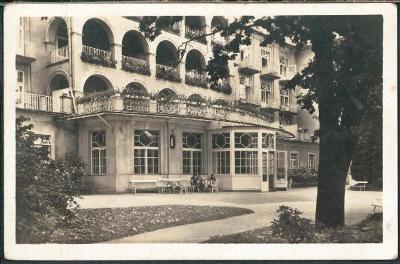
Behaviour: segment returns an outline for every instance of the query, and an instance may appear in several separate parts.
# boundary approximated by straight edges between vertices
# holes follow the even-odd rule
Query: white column
[[[260,129],[258,132],[257,144],[258,148],[258,172],[259,178],[260,190],[261,192],[262,176],[262,167],[263,163],[262,148],[262,132]]]

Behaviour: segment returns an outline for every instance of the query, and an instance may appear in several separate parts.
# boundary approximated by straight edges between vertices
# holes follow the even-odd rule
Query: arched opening
[[[147,90],[142,84],[135,82],[131,82],[125,87],[122,93],[122,96],[131,97],[149,97],[149,94]]]
[[[84,61],[95,64],[99,64],[103,66],[111,67],[115,67],[116,62],[113,60],[112,53],[112,44],[114,43],[112,34],[110,28],[102,21],[98,19],[90,19],[84,24],[82,34],[82,45],[83,43],[81,58]]]
[[[187,98],[187,101],[195,103],[205,103],[205,99],[200,95],[196,93],[191,95]]]
[[[219,98],[221,99],[217,99],[212,103],[215,105],[227,107],[229,106],[229,102],[227,100],[223,99]]]
[[[177,99],[177,94],[172,90],[168,88],[163,88],[165,89],[160,90],[158,94],[157,95],[157,100],[164,101],[169,101]]]
[[[86,46],[107,51],[111,51],[111,43],[113,42],[112,35],[110,30],[106,24],[100,20],[96,19],[90,19],[84,24],[82,34],[82,42],[84,46]]]
[[[185,68],[186,72],[185,79],[185,83],[190,85],[202,87],[207,88],[207,82],[205,73],[205,69],[206,65],[205,60],[202,54],[197,50],[190,50],[187,55],[186,57]]]
[[[126,33],[123,38],[122,43],[122,69],[133,72],[140,73],[146,75],[150,75],[150,71],[148,61],[148,45],[144,37],[138,32],[131,30]]]
[[[156,77],[159,78],[175,82],[181,82],[179,75],[178,55],[176,47],[170,42],[165,40],[159,43],[157,47],[156,56]]]
[[[147,61],[148,49],[148,45],[144,37],[138,32],[131,30],[126,33],[123,38],[122,43],[122,55],[125,56],[142,60]]]
[[[57,74],[51,79],[50,84],[50,92],[54,92],[55,91],[64,89],[69,87],[69,83],[66,77],[62,74]]]
[[[88,94],[98,92],[109,90],[113,90],[112,85],[108,79],[103,76],[99,75],[96,74],[89,77],[85,82],[83,90],[84,94]]]
[[[189,16],[185,17],[185,37],[191,39],[197,38],[202,35],[206,34],[206,28],[205,17],[203,16]],[[203,37],[195,40],[202,43],[206,43],[206,39],[207,38]]]
[[[47,34],[47,39],[50,46],[51,44],[50,53],[50,63],[58,62],[69,58],[69,48],[68,50],[69,38],[68,31],[66,22],[62,18],[58,17],[53,20],[49,26]]]
[[[215,31],[219,31],[227,27],[228,25],[228,23],[226,19],[222,16],[214,16],[211,22],[211,27],[213,32]],[[224,44],[229,41],[229,37],[228,36],[226,37],[221,36],[220,32],[219,32],[212,35],[211,40],[211,41],[213,45],[216,43]]]

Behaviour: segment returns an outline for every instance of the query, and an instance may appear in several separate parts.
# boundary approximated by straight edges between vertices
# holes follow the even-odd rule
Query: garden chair
[[[157,181],[156,185],[158,189],[158,192],[161,194],[165,194],[167,190],[168,186],[169,185],[165,182],[161,181]]]
[[[179,184],[179,188],[181,195],[183,192],[187,193],[189,192],[189,188],[191,187],[190,183],[186,180],[182,180],[184,181],[180,181]]]
[[[210,188],[210,191],[212,192],[216,192],[220,191],[218,189],[218,185],[217,181],[210,181],[210,186],[209,184]]]

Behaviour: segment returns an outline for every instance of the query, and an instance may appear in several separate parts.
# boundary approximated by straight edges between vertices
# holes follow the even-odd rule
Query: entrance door
[[[262,152],[262,172],[261,187],[261,191],[264,192],[268,191],[268,156],[268,152]]]
[[[277,152],[277,181],[275,186],[278,188],[282,188],[286,189],[287,187],[287,152],[285,151],[281,151]]]
[[[268,173],[269,189],[270,191],[274,191],[275,189],[275,153],[271,151],[269,152],[268,153]]]

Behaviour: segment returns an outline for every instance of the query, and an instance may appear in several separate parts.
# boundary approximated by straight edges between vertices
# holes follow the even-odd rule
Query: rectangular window
[[[261,85],[261,101],[266,103],[270,103],[273,98],[273,95],[272,82],[262,82]]]
[[[274,134],[266,133],[262,133],[262,148],[269,149],[271,150],[275,149],[275,136]]]
[[[99,131],[95,131],[91,132],[91,174],[96,175],[102,175],[106,174],[106,134],[105,130],[101,130]]]
[[[35,133],[36,140],[35,138],[34,145],[34,146],[39,147],[45,148],[48,153],[49,158],[51,154],[51,147],[52,143],[51,141],[51,137],[50,135],[36,134]]]
[[[289,106],[289,91],[286,89],[282,87],[280,89],[280,104],[283,108],[284,107],[288,108]]]
[[[213,151],[212,155],[213,165],[213,172],[216,174],[230,174],[230,134],[228,133],[221,133],[217,134],[213,134],[212,137],[212,145]]]
[[[262,49],[261,52],[262,67],[265,68],[269,67],[271,63],[270,62],[271,58],[270,53],[271,52],[265,49]]]
[[[134,174],[159,174],[160,150],[159,152],[160,140],[159,131],[149,130],[134,130],[134,158],[133,156],[134,163]]]
[[[203,154],[202,149],[202,134],[189,132],[184,132],[182,136],[183,158],[183,174],[203,174],[203,163],[202,158]]]
[[[314,169],[315,171],[316,167],[316,155],[313,153],[308,153],[308,169]]]
[[[290,152],[290,168],[293,169],[297,169],[299,166],[299,153],[297,152]]]
[[[239,132],[235,132],[235,148],[257,148],[258,142],[258,133],[256,132],[247,132],[243,133]]]
[[[258,152],[256,151],[235,151],[235,173],[238,174],[257,174],[257,164],[258,164],[257,160],[257,156]]]
[[[285,179],[286,177],[286,152],[284,151],[279,151],[281,152],[277,152],[277,179]]]
[[[288,58],[285,56],[280,56],[279,60],[280,64],[280,75],[284,76],[285,78],[287,74],[288,61]]]

